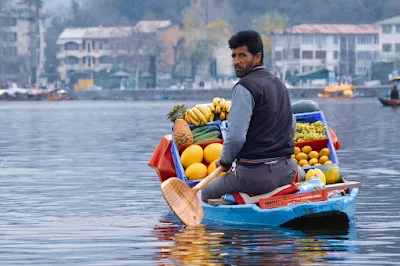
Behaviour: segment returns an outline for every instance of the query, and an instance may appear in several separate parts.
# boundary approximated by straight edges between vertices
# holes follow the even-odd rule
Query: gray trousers
[[[292,183],[295,178],[297,170],[297,165],[291,157],[287,159],[283,159],[273,163],[258,165],[251,165],[237,164],[234,170],[220,177],[214,179],[203,188],[201,193],[203,202],[205,202],[209,199],[217,199],[226,193],[241,192],[249,194],[258,194],[256,195],[267,193],[281,186]]]

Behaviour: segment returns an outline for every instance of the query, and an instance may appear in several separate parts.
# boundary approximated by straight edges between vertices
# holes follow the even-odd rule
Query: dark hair
[[[245,31],[241,31],[232,36],[229,40],[229,45],[230,49],[235,49],[242,46],[246,45],[248,49],[248,50],[253,56],[257,54],[257,53],[261,53],[261,63],[263,63],[263,45],[262,40],[258,32],[251,30],[247,30]]]

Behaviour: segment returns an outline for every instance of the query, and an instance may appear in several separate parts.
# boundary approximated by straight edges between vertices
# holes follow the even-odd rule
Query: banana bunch
[[[207,124],[209,122],[214,121],[214,114],[208,106],[204,105],[199,105],[197,106],[187,110],[184,115],[184,120],[189,124],[191,124],[195,126],[199,126]]]
[[[231,108],[231,103],[230,101],[226,101],[224,98],[215,97],[213,100],[213,101],[210,108],[212,112],[216,115],[219,115],[220,120],[228,120],[228,115]]]

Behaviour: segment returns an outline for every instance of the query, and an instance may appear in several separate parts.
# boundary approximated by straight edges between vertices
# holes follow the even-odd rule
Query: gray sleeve
[[[243,86],[239,84],[234,87],[231,102],[231,109],[229,113],[227,134],[224,143],[221,157],[221,161],[225,163],[232,163],[235,159],[243,147],[246,140],[247,133],[255,104],[253,97],[250,91]]]

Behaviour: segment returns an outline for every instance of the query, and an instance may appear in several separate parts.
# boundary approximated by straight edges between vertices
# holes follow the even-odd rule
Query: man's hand
[[[221,158],[220,158],[218,159],[217,159],[215,163],[216,163],[216,167],[219,168],[217,167],[222,166],[223,168],[223,172],[227,172],[232,166],[232,164],[227,164],[223,162],[221,162]]]

